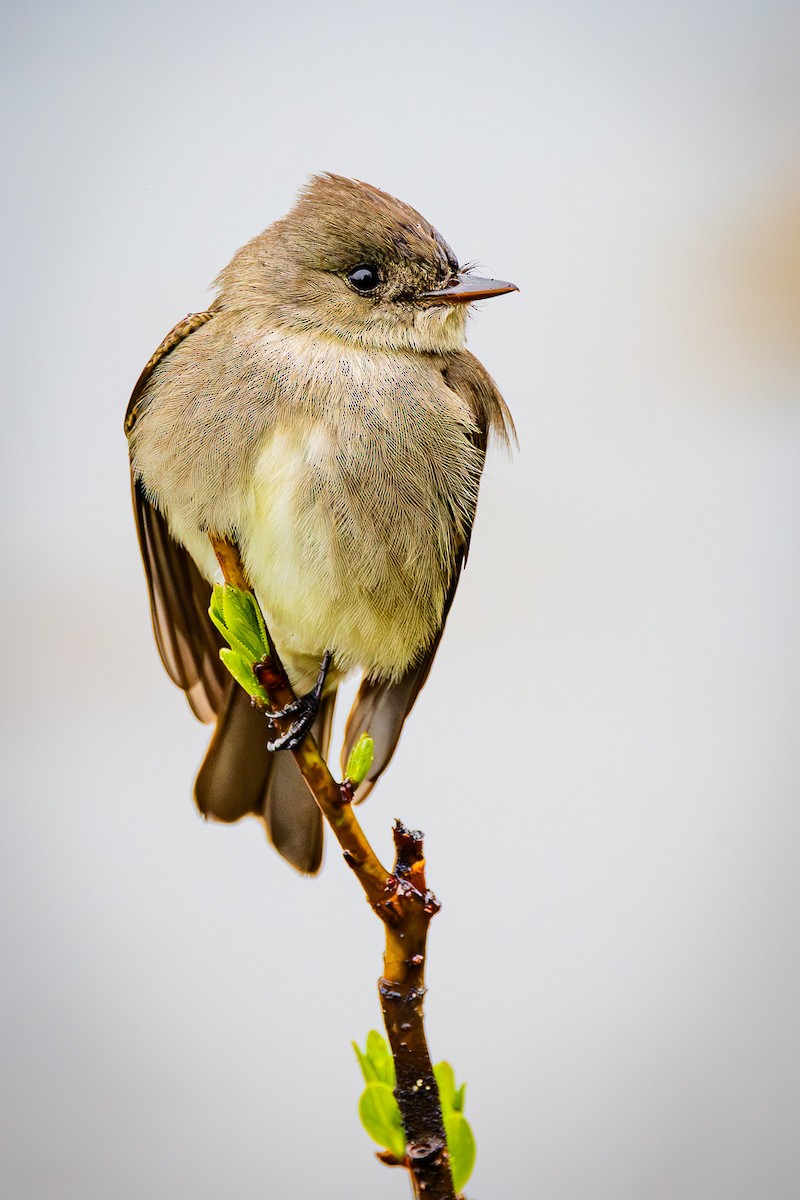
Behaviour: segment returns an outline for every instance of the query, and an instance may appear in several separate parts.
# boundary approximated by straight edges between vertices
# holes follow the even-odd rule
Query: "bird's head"
[[[239,251],[217,280],[220,291],[218,303],[223,309],[260,309],[274,324],[336,337],[370,348],[415,350],[442,353],[459,349],[464,341],[468,303],[518,289],[513,284],[476,277],[461,269],[452,250],[437,231],[412,207],[365,183],[330,174],[314,176],[288,215],[268,228]]]

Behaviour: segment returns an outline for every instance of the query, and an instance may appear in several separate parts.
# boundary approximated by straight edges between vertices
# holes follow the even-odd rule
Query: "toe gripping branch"
[[[267,713],[270,725],[274,728],[280,729],[280,721],[291,720],[289,728],[276,739],[267,743],[268,751],[292,750],[299,746],[311,729],[318,713],[324,687],[332,657],[332,652],[326,649],[314,688],[303,696],[297,698],[281,709]],[[255,664],[253,669],[257,679],[261,683],[261,673],[267,664]]]

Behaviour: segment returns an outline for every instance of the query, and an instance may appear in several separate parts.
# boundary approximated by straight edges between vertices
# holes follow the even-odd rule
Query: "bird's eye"
[[[367,294],[375,290],[381,282],[379,270],[372,264],[360,264],[347,273],[347,280],[355,290],[362,294]]]

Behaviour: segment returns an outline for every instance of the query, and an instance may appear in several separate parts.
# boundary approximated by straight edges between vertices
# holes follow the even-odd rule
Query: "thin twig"
[[[310,733],[291,753],[375,913],[385,925],[384,971],[378,985],[384,1021],[395,1064],[397,1084],[395,1092],[405,1131],[408,1167],[417,1197],[427,1200],[455,1200],[440,1101],[424,1030],[424,971],[428,925],[440,906],[426,886],[422,834],[405,828],[398,820],[393,831],[396,860],[391,874],[380,862],[353,813],[351,789],[336,782]],[[258,667],[258,679],[268,694],[273,711],[282,709],[296,697],[268,632],[271,656]],[[209,535],[226,582],[244,590],[251,590],[237,547],[226,539]]]

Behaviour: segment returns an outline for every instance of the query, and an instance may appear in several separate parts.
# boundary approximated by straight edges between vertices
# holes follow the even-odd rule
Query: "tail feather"
[[[266,747],[269,729],[263,713],[253,708],[243,690],[232,682],[220,712],[216,728],[196,781],[195,800],[201,812],[209,818],[228,823],[252,813],[263,821],[268,838],[285,859],[303,873],[316,874],[322,859],[322,822],[318,808],[290,753],[270,753]],[[324,698],[313,731],[323,755],[327,755],[335,698],[334,692]]]

